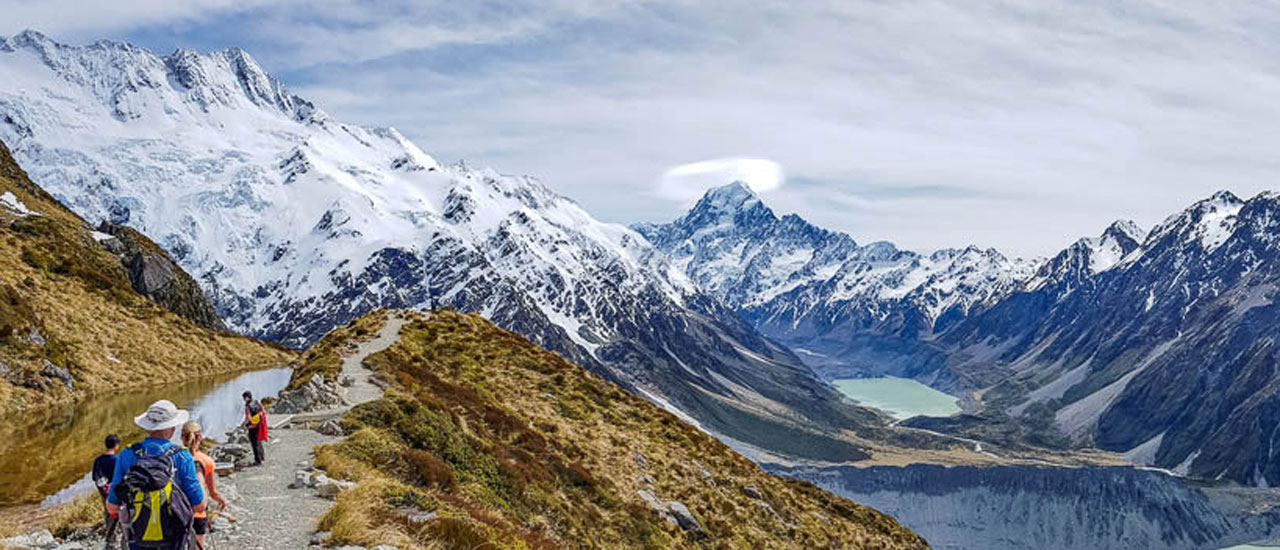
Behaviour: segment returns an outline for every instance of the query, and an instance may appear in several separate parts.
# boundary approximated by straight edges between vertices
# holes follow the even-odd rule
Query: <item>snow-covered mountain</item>
[[[992,248],[943,249],[927,255],[899,249],[884,241],[860,246],[848,235],[819,228],[791,213],[780,218],[742,183],[733,183],[712,189],[687,213],[669,224],[638,224],[633,227],[661,249],[698,285],[738,310],[764,333],[792,347],[824,374],[835,377],[851,369],[860,373],[882,372],[895,367],[883,361],[891,354],[887,348],[918,346],[922,339],[1019,288],[1036,271],[1034,262],[1008,258]]]
[[[823,377],[882,373],[915,378],[960,395],[977,392],[986,412],[1019,418],[1034,409],[1074,442],[1127,453],[1132,460],[1200,477],[1275,487],[1280,476],[1280,334],[1280,194],[1263,194],[1246,201],[1222,191],[1172,216],[1148,232],[1129,221],[1116,221],[1097,237],[1081,239],[1052,258],[1038,263],[1007,259],[995,251],[972,248],[921,255],[881,243],[859,246],[848,236],[818,228],[793,215],[778,217],[743,185],[734,184],[712,190],[685,215],[671,224],[635,226],[697,284],[727,302],[766,334],[798,351]]]
[[[1064,293],[1081,284],[1085,284],[1100,272],[1110,269],[1119,263],[1129,254],[1139,248],[1147,236],[1147,232],[1131,220],[1118,220],[1111,225],[1098,237],[1087,237],[1079,240],[1052,258],[1040,265],[1034,276],[1023,285],[1026,290],[1035,290],[1054,285],[1065,285],[1069,288],[1061,289]]]
[[[1113,226],[1100,240],[1120,243],[1098,255],[1113,261],[1110,268],[1097,271],[1069,268],[1048,279],[1061,282],[1030,287],[962,322],[936,340],[942,359],[935,364],[984,389],[984,401],[1017,416],[1034,404],[1048,406],[1060,430],[1077,441],[1128,454],[1132,460],[1203,478],[1225,479],[1265,486],[1280,485],[1280,352],[1276,348],[1280,332],[1280,195],[1264,193],[1246,201],[1221,191],[1164,220],[1136,245],[1140,231]],[[1056,265],[1085,265],[1080,259]],[[1080,249],[1072,247],[1054,261]]]
[[[762,435],[806,423],[843,422],[847,409],[794,355],[764,338],[716,300],[703,293],[638,234],[622,226],[602,223],[534,179],[438,162],[393,129],[364,127],[337,121],[269,75],[243,50],[203,54],[183,49],[165,57],[123,42],[101,41],[85,46],[68,46],[32,31],[0,40],[0,133],[35,181],[85,218],[129,225],[154,238],[198,279],[230,328],[299,347],[372,308],[449,306],[484,316],[734,438],[760,444]]]

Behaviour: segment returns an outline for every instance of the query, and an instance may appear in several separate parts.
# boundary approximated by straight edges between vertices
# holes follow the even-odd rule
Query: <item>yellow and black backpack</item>
[[[181,447],[173,446],[157,454],[150,454],[139,444],[130,447],[137,458],[122,478],[118,495],[122,504],[121,521],[131,547],[141,550],[188,550],[195,548],[194,539],[192,508],[185,494],[174,482],[175,472],[173,456],[182,451]]]

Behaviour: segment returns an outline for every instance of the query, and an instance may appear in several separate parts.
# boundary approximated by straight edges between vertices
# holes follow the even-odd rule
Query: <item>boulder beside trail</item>
[[[345,387],[329,381],[322,375],[316,374],[296,389],[280,392],[278,399],[273,405],[272,410],[278,414],[293,414],[340,407],[350,405]]]
[[[238,464],[249,460],[251,455],[251,450],[246,444],[225,444],[215,447],[209,451],[209,455],[216,462],[226,462]]]
[[[344,432],[336,419],[329,419],[316,427],[316,431],[324,435],[339,437],[344,435]]]
[[[54,548],[59,544],[48,529],[37,531],[0,540],[0,547],[16,550],[46,550]]]
[[[356,484],[352,482],[333,479],[323,474],[319,474],[314,477],[315,487],[318,495],[325,498],[335,498],[339,493],[354,488]]]

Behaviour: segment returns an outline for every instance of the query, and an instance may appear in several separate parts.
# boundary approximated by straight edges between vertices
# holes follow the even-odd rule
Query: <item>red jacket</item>
[[[256,400],[252,400],[245,405],[245,425],[251,427],[254,425],[253,421],[254,415],[258,416],[258,420],[256,434],[257,441],[266,441],[268,438],[268,427],[267,414],[260,404]]]

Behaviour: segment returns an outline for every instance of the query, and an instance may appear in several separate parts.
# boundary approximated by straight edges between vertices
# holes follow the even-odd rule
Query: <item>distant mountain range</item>
[[[107,41],[72,47],[30,31],[0,40],[0,135],[35,181],[84,218],[129,226],[153,238],[197,279],[230,329],[299,348],[370,309],[447,307],[482,313],[485,317],[733,439],[785,453],[835,460],[866,456],[857,448],[824,432],[884,424],[880,416],[847,403],[788,350],[763,337],[731,309],[704,292],[638,234],[622,226],[603,223],[532,178],[439,163],[391,128],[369,128],[337,121],[266,73],[247,53],[237,48],[205,55],[184,49],[163,57],[126,43]]]
[[[765,334],[790,346],[826,378],[883,374],[912,377],[957,394],[973,396],[974,407],[999,416],[1021,417],[1033,408],[1050,411],[1055,428],[1075,442],[1129,454],[1129,459],[1197,477],[1271,486],[1280,482],[1280,357],[1275,346],[1280,334],[1280,195],[1264,194],[1245,201],[1227,192],[1218,193],[1165,220],[1148,233],[1129,221],[1114,222],[1099,237],[1082,239],[1048,260],[1033,262],[1007,258],[993,250],[944,250],[928,255],[902,251],[885,242],[859,246],[849,236],[817,228],[792,214],[779,218],[743,185],[733,184],[712,190],[685,215],[671,224],[634,226],[696,282],[735,308]]]
[[[949,373],[927,365],[901,363],[900,357],[910,357],[936,332],[1013,292],[1036,271],[1033,262],[1008,258],[992,248],[943,249],[927,255],[899,249],[886,241],[860,245],[847,235],[818,228],[794,214],[779,217],[742,183],[734,183],[711,190],[682,217],[668,224],[638,224],[633,227],[669,256],[695,283],[736,309],[766,335],[794,349],[812,366],[827,378],[874,373],[893,373],[925,378],[946,389],[958,386]]]

